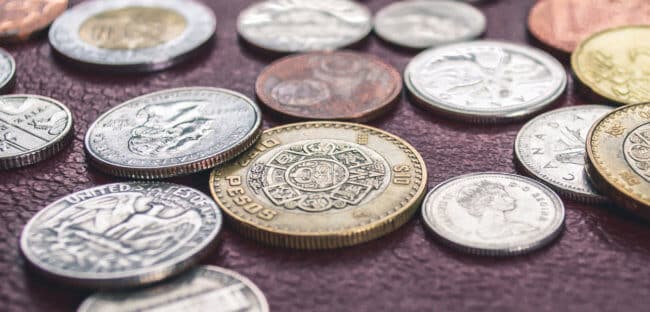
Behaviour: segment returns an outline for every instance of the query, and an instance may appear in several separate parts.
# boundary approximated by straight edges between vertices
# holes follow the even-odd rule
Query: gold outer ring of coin
[[[425,194],[427,183],[427,172],[424,160],[414,147],[397,136],[376,128],[354,123],[330,121],[316,121],[289,124],[266,130],[256,145],[227,165],[216,168],[210,176],[210,189],[212,196],[225,213],[226,219],[235,229],[243,235],[270,245],[299,249],[330,249],[350,246],[369,241],[387,234],[397,229],[410,220],[417,210]],[[413,166],[407,173],[413,173],[412,180],[407,184],[409,188],[404,193],[406,199],[400,201],[398,207],[370,222],[364,222],[349,228],[324,231],[312,231],[298,232],[275,228],[256,223],[232,211],[232,205],[225,202],[226,196],[231,189],[225,191],[220,184],[227,179],[224,175],[224,171],[248,171],[249,166],[260,156],[264,157],[266,152],[275,146],[266,147],[271,140],[271,135],[296,130],[300,131],[317,130],[321,128],[342,129],[348,130],[357,130],[357,143],[361,134],[366,139],[380,138],[385,140],[404,153],[403,157],[410,160]],[[389,184],[393,183],[404,172],[394,164],[388,164],[391,172]],[[274,213],[277,206],[271,207],[264,207],[260,205],[258,215],[267,212]],[[243,200],[248,204],[256,205],[255,199],[249,199]],[[375,202],[381,202],[381,195],[370,201]],[[246,162],[243,166],[236,164],[242,160]],[[255,216],[249,215],[244,215],[253,220]],[[304,140],[299,140],[286,143],[296,143]],[[332,136],[333,141],[341,138]],[[282,146],[282,143],[275,143],[276,146]],[[318,141],[319,137],[312,140]]]

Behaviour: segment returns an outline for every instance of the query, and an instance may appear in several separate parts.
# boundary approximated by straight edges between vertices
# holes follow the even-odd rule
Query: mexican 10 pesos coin
[[[12,87],[15,80],[16,68],[16,64],[14,59],[10,53],[5,50],[0,48],[0,94],[5,93]]]
[[[231,220],[235,228],[247,236],[271,245],[303,249],[322,249],[349,246],[368,241],[393,231],[410,219],[417,209],[426,187],[427,175],[424,161],[415,149],[400,138],[375,128],[353,123],[335,122],[307,122],[286,125],[266,130],[256,145],[234,161],[213,171],[210,181],[212,195]]]

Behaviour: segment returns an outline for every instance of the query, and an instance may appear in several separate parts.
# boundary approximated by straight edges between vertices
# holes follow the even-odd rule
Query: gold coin
[[[650,102],[650,43],[643,38],[650,38],[650,25],[647,26],[628,26],[613,28],[594,34],[582,42],[572,55],[571,63],[573,70],[580,81],[595,93],[604,98],[620,104],[629,104]]]
[[[211,193],[237,230],[249,237],[272,245],[303,249],[322,249],[348,246],[368,241],[393,231],[409,220],[417,209],[425,191],[427,178],[425,163],[417,151],[404,140],[378,129],[354,123],[336,122],[306,122],[285,125],[267,130],[255,146],[232,162],[213,171],[210,180]]]

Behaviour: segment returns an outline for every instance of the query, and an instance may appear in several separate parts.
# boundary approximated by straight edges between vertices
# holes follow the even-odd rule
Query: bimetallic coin
[[[229,90],[204,87],[192,87],[163,90],[132,99],[110,110],[98,118],[90,127],[85,138],[86,151],[92,162],[97,168],[112,175],[142,179],[155,179],[187,174],[211,168],[227,161],[250,147],[260,135],[261,127],[261,112],[255,103],[243,95]]]
[[[7,95],[0,97],[0,169],[7,169],[21,167],[36,163],[53,156],[69,143],[73,137],[73,123],[72,114],[66,106],[53,99],[35,95]]]
[[[562,232],[565,216],[565,210],[561,199],[550,189],[537,181],[517,175],[498,173],[476,173],[460,176],[443,182],[430,191],[422,204],[422,213],[426,226],[445,243],[452,247],[465,252],[482,255],[501,256],[523,254],[545,246]]]
[[[402,90],[402,82],[400,74],[391,66],[372,55],[352,52],[318,52],[287,57],[273,63],[262,72],[256,81],[256,92],[259,99],[274,111],[293,117],[309,119],[329,119],[365,121],[378,116],[392,107]]]
[[[240,13],[237,22],[238,32],[247,41],[256,46],[267,50],[279,52],[301,52],[323,50],[332,50],[353,44],[361,40],[369,34],[372,28],[371,13],[366,7],[352,1],[344,0],[315,1],[309,0],[267,0],[252,5]]]
[[[51,24],[53,20],[66,10],[68,6],[68,0],[0,0],[0,40],[5,41],[15,41],[28,39],[33,34],[45,28]]]
[[[528,47],[509,43],[493,41],[475,41],[453,44],[427,50],[417,55],[407,66],[404,76],[407,87],[417,102],[425,107],[453,118],[471,122],[498,122],[522,119],[551,105],[565,90],[567,83],[566,73],[562,65],[553,57],[542,51]]]
[[[6,93],[12,86],[15,79],[16,68],[16,64],[14,59],[9,52],[5,50],[0,48],[0,93]]]
[[[227,165],[214,170],[211,176],[210,185],[212,195],[228,216],[237,230],[247,236],[272,245],[303,249],[322,249],[349,246],[368,241],[393,231],[410,219],[417,209],[426,187],[427,175],[425,164],[421,157],[412,146],[395,136],[378,129],[358,124],[338,122],[307,122],[287,125],[266,130],[260,140],[251,150]]]
[[[207,195],[188,187],[165,183],[127,182],[111,184],[95,187],[68,195],[49,205],[34,216],[25,227],[21,236],[20,245],[23,255],[36,270],[59,281],[86,287],[107,288],[144,285],[156,282],[189,268],[213,245],[222,225],[221,211]]]

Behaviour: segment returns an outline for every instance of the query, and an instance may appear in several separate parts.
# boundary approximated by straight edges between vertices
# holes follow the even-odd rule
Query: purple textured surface
[[[203,263],[222,266],[246,275],[264,290],[273,311],[449,311],[472,310],[501,311],[539,310],[604,311],[645,311],[650,304],[650,229],[648,225],[614,207],[587,206],[567,202],[566,230],[563,236],[547,248],[529,255],[509,258],[488,258],[465,255],[445,248],[424,230],[419,215],[396,232],[366,244],[338,250],[309,252],[272,248],[241,237],[226,227],[222,235],[223,242]],[[191,61],[167,71],[143,75],[109,75],[73,69],[56,61],[44,35],[26,43],[5,47],[15,56],[18,66],[15,93],[32,93],[53,97],[68,105],[75,117],[76,133],[74,142],[53,158],[27,168],[0,173],[0,311],[73,311],[90,292],[50,283],[28,272],[18,252],[18,238],[25,223],[38,211],[57,198],[88,187],[118,180],[93,170],[84,160],[83,137],[88,126],[99,114],[128,99],[145,93],[172,87],[203,85],[229,88],[253,97],[256,75],[274,58],[251,50],[239,42],[235,28],[236,15],[252,1],[205,0],[214,10],[218,19],[218,35],[208,50]],[[515,172],[512,160],[513,140],[522,123],[496,126],[480,126],[448,121],[419,109],[403,96],[397,108],[371,124],[407,139],[420,151],[427,163],[431,186],[456,175],[480,171]],[[534,0],[495,0],[478,5],[488,17],[489,29],[484,37],[532,44],[526,33],[525,19]],[[372,36],[355,48],[381,57],[401,71],[416,53],[392,47]],[[207,172],[172,181],[194,186],[207,193]],[[582,104],[571,86],[559,105]],[[374,12],[391,1],[385,0],[363,0]],[[263,125],[267,128],[284,122],[267,115]]]

